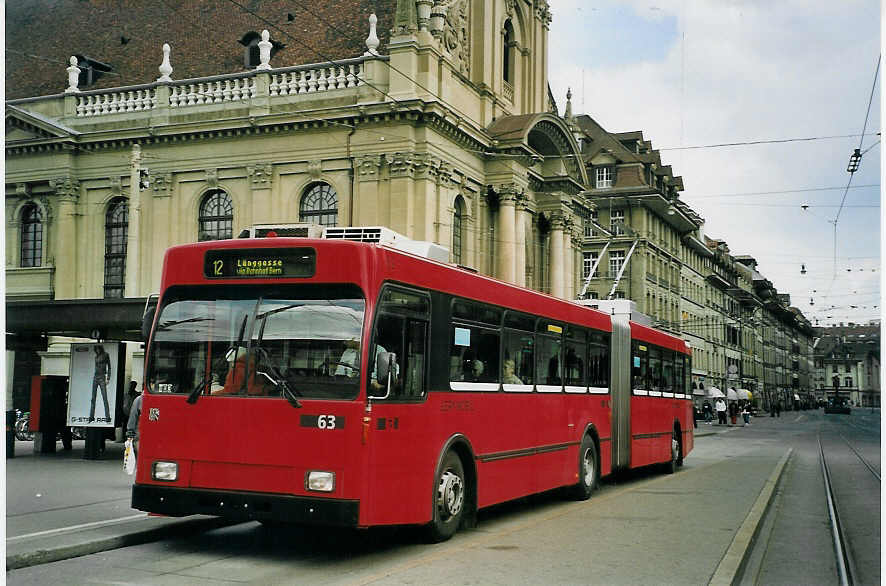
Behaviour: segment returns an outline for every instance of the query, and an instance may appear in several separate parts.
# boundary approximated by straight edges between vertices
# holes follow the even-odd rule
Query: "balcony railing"
[[[365,60],[384,58],[371,56],[325,63],[303,65],[294,67],[182,80],[77,93],[75,110],[77,118],[86,118],[128,112],[148,111],[166,106],[177,109],[216,104],[226,104],[252,101],[263,93],[271,98],[347,90],[365,85],[363,74]],[[260,85],[257,81],[258,75],[266,75],[270,78],[268,84]],[[162,87],[169,87],[168,95],[158,90]]]

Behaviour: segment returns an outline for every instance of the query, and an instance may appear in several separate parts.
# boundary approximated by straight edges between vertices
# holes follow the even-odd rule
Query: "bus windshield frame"
[[[365,323],[366,301],[364,293],[356,285],[304,283],[283,285],[177,286],[169,288],[161,301],[151,338],[146,372],[147,388],[150,393],[186,395],[191,403],[204,396],[248,397],[253,398],[284,397],[297,406],[297,399],[354,400],[359,394],[361,343]]]

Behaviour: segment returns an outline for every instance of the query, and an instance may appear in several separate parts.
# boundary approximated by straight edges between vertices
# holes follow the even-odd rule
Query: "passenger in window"
[[[520,378],[516,376],[515,371],[515,364],[513,360],[508,359],[504,361],[503,366],[503,384],[517,384],[521,385],[524,384]]]
[[[550,358],[548,366],[548,373],[547,384],[552,385],[560,385],[561,383],[559,368],[559,358],[555,355]]]
[[[473,382],[480,382],[482,376],[484,371],[484,365],[482,361],[474,359],[470,361],[470,367],[469,380]]]

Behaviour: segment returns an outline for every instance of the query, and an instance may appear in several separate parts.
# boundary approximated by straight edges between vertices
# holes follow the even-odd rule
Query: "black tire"
[[[595,490],[599,476],[598,456],[595,443],[587,434],[581,441],[579,453],[578,472],[579,482],[570,489],[571,496],[576,500],[587,500]]]
[[[671,438],[670,460],[664,464],[664,469],[667,474],[673,474],[682,463],[682,451],[679,436],[677,429],[673,430]]]
[[[445,455],[435,476],[432,519],[425,529],[427,540],[433,543],[441,542],[449,539],[458,529],[465,512],[467,491],[465,481],[465,474],[461,460],[455,452],[449,451]]]

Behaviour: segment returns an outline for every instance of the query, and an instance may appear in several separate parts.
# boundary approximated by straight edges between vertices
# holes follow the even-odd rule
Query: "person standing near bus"
[[[138,425],[141,411],[142,399],[142,395],[138,394],[134,400],[130,408],[130,412],[126,428],[126,437],[133,440],[133,450],[136,455],[138,451],[139,435]]]
[[[95,365],[94,376],[92,386],[92,391],[90,413],[88,421],[91,422],[95,421],[95,412],[96,392],[100,388],[105,410],[105,421],[110,421],[110,411],[107,396],[107,388],[110,378],[111,365],[109,356],[105,351],[101,344],[94,346],[95,356]]]
[[[738,405],[736,401],[731,401],[729,405],[729,413],[731,425],[735,425],[737,423],[737,419],[739,411]]]
[[[722,398],[718,398],[716,402],[716,409],[718,417],[718,424],[722,425],[727,423],[726,414],[727,407],[725,403]]]
[[[702,410],[705,420],[706,425],[712,425],[712,407],[709,401],[706,399],[703,404]]]

